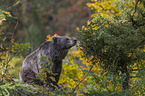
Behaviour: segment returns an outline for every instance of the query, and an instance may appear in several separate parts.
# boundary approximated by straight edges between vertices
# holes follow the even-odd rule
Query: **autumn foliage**
[[[49,94],[53,96],[59,95],[90,96],[96,96],[96,94],[99,96],[134,96],[132,95],[143,96],[145,93],[145,76],[144,78],[145,70],[144,62],[145,56],[145,46],[144,48],[145,40],[145,2],[142,0],[89,0],[88,3],[84,0],[69,0],[71,1],[63,0],[58,1],[54,0],[49,2],[50,7],[47,5],[46,0],[42,2],[38,0],[32,2],[22,2],[23,7],[18,5],[18,13],[24,12],[17,15],[19,23],[14,24],[12,28],[7,26],[9,20],[14,19],[12,15],[17,11],[11,9],[11,12],[0,9],[0,86],[0,94],[5,95],[10,95],[14,93],[16,95],[37,95],[44,96]],[[51,36],[53,35],[58,36],[63,34],[72,36],[77,37],[79,43],[74,47],[70,50],[67,56],[63,62],[63,70],[59,82],[60,89],[50,90],[42,86],[33,85],[29,85],[19,82],[18,76],[18,72],[21,64],[28,51],[32,51],[43,41],[51,41]],[[25,41],[30,43],[21,43],[21,35],[25,37]],[[85,22],[88,18],[93,18],[86,22]],[[80,36],[75,36],[76,32]],[[18,35],[20,37],[15,39]],[[40,5],[45,5],[41,7]],[[49,18],[47,17],[49,14]],[[77,32],[74,30],[75,28]],[[21,0],[26,1],[28,0]],[[86,4],[88,7],[87,9]]]
[[[132,76],[130,75],[131,71],[129,71],[135,69],[127,66],[136,66],[137,62],[141,61],[139,60],[144,60],[144,55],[143,57],[144,51],[145,38],[144,31],[145,26],[144,17],[144,3],[140,1],[128,0],[129,1],[114,0],[104,1],[106,0],[98,1],[94,0],[94,1],[95,2],[86,4],[96,12],[92,15],[93,19],[89,21],[87,26],[83,26],[81,30],[77,30],[82,33],[82,38],[80,38],[81,44],[80,42],[81,49],[84,53],[87,59],[91,57],[89,56],[93,56],[93,58],[97,58],[103,63],[98,64],[108,73],[112,72],[111,73],[117,76],[117,78],[122,78],[122,81],[118,82],[118,83],[122,84],[122,89],[124,90],[128,90],[130,85],[130,79]],[[121,90],[117,88],[113,90]],[[93,62],[98,62],[98,60],[96,59],[97,60]],[[137,65],[138,67],[143,65],[141,64],[142,65]]]

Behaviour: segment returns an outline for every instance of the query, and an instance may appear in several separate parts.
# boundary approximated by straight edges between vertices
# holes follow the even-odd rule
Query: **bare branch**
[[[76,86],[71,93],[71,94],[74,93],[74,92],[76,89],[84,80],[90,72],[95,64],[95,62],[93,62],[93,64],[84,77]],[[92,61],[94,59],[93,57]]]

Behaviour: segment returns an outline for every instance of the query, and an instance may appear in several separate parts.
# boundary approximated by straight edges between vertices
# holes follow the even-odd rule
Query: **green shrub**
[[[9,63],[11,69],[9,69],[9,73],[15,77],[15,78],[19,78],[19,72],[22,66],[22,65],[24,58],[21,56],[17,56],[13,58]]]

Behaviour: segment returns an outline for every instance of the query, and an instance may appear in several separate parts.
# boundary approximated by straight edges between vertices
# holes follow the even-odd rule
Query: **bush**
[[[10,75],[12,75],[16,78],[18,79],[19,77],[19,73],[22,66],[22,65],[24,58],[21,56],[17,56],[13,58],[9,63],[9,64],[11,68],[12,69],[7,70],[10,71],[8,72],[12,74]]]
[[[90,60],[95,63],[99,61],[98,60],[102,63],[99,63],[100,67],[102,67],[103,68],[105,72],[109,73],[110,72],[118,77],[118,76],[124,80],[121,82],[117,82],[122,85],[122,89],[124,90],[128,90],[131,76],[130,75],[130,70],[134,70],[133,66],[131,69],[131,66],[142,60],[144,60],[144,54],[145,34],[145,22],[144,15],[145,15],[144,11],[144,7],[145,7],[143,2],[135,1],[137,2],[131,0],[127,1],[109,0],[111,1],[104,1],[98,2],[100,1],[94,1],[94,3],[88,3],[88,6],[93,9],[97,12],[92,15],[93,19],[89,21],[87,27],[83,26],[81,30],[77,30],[82,33],[82,37],[77,39],[81,40],[80,41],[80,47],[87,59],[88,58],[92,57],[94,59]],[[139,66],[138,64],[138,70],[140,65],[141,67],[142,65],[141,63]]]

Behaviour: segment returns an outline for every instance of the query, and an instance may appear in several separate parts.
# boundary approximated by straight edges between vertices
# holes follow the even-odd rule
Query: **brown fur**
[[[48,84],[53,83],[53,85],[57,85],[61,72],[62,68],[62,61],[65,57],[67,54],[69,49],[76,44],[76,40],[71,40],[70,38],[62,37],[52,37],[53,40],[51,41],[44,42],[44,43],[40,45],[38,49],[33,52],[26,57],[23,62],[22,68],[19,73],[20,79],[23,82],[25,82],[29,84],[34,83],[39,85],[43,85],[45,81]],[[45,72],[47,76],[46,75],[46,80],[44,81],[41,80],[36,78],[37,74],[43,71]],[[45,65],[42,66],[41,63],[44,63],[40,61],[41,57],[45,57],[48,58],[44,61],[46,62]],[[54,74],[51,74],[45,70],[40,70],[43,69],[44,69],[47,68],[50,70],[52,67],[52,73]],[[51,80],[50,77],[51,76],[52,76],[56,79],[55,80]],[[50,66],[51,64],[51,68]],[[53,63],[50,63],[51,62]]]

